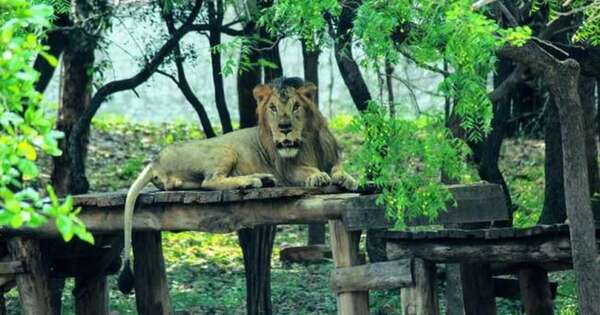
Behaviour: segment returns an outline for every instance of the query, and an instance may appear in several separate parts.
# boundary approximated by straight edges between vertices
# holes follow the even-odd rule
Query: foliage
[[[371,180],[383,190],[378,201],[386,203],[389,214],[397,219],[397,226],[403,228],[405,220],[423,215],[433,219],[444,209],[452,197],[440,182],[441,173],[451,179],[459,179],[467,172],[465,163],[468,149],[464,142],[451,136],[445,126],[443,116],[434,114],[424,115],[414,120],[389,117],[382,108],[372,102],[367,112],[357,118],[352,126],[353,130],[361,134],[364,141],[360,149],[351,156],[351,168],[359,174],[359,182],[363,184]]]
[[[584,21],[574,36],[574,40],[578,41],[582,41],[587,40],[592,45],[596,46],[600,46],[600,1],[594,1],[584,9],[585,18]]]
[[[48,218],[53,218],[64,239],[68,241],[75,235],[88,242],[93,242],[93,236],[86,231],[81,221],[76,218],[78,210],[72,211],[72,198],[67,198],[63,204],[59,202],[51,187],[47,188],[50,201],[45,203],[32,185],[39,173],[36,163],[39,150],[55,156],[61,153],[57,146],[57,139],[62,135],[52,129],[52,123],[44,117],[44,109],[46,105],[42,97],[34,88],[38,75],[31,66],[33,59],[40,53],[55,66],[57,61],[45,53],[39,40],[44,30],[51,26],[49,22],[53,12],[50,6],[39,4],[35,5],[25,0],[0,0],[0,123],[2,130],[0,137],[0,210],[0,225],[9,225],[13,228],[18,228],[24,225],[35,228],[45,224]]]
[[[278,35],[281,34],[295,34],[305,41],[311,49],[322,44],[326,40],[324,36],[326,34],[327,22],[323,13],[326,12],[334,16],[340,15],[341,10],[341,3],[337,0],[309,0],[305,1],[289,0],[279,0],[275,5],[263,10],[258,20],[258,24],[267,28],[270,33]]]

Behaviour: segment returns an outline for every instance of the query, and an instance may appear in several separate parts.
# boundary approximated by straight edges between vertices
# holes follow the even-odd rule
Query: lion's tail
[[[133,281],[133,273],[130,262],[131,258],[132,228],[133,230],[133,214],[136,201],[142,190],[152,179],[152,172],[153,164],[151,163],[147,166],[146,166],[131,186],[127,193],[124,212],[124,239],[123,262],[123,268],[120,277],[119,282],[122,282],[122,278],[129,278]],[[126,283],[131,281],[123,281],[124,283],[118,283],[120,290],[124,293],[129,293],[132,288],[132,283]]]

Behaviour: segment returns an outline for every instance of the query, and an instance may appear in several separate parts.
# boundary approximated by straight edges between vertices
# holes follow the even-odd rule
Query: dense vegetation
[[[516,226],[562,222],[569,217],[577,293],[585,298],[577,300],[580,313],[597,312],[600,281],[590,197],[600,192],[600,177],[598,169],[598,79],[600,75],[600,1],[556,0],[507,1],[493,0],[354,1],[316,0],[242,1],[160,0],[130,10],[131,15],[143,20],[158,12],[160,19],[152,21],[159,30],[140,58],[139,70],[131,76],[107,82],[103,76],[104,64],[95,59],[97,50],[103,49],[103,33],[112,26],[113,4],[103,0],[0,0],[0,206],[0,225],[38,227],[54,219],[66,242],[75,236],[93,244],[93,238],[77,217],[69,194],[125,187],[155,147],[146,144],[134,149],[135,156],[112,166],[90,164],[88,160],[98,158],[94,140],[88,145],[88,136],[96,113],[109,96],[140,86],[156,73],[172,79],[198,115],[199,125],[206,138],[232,131],[238,122],[232,121],[224,95],[223,75],[236,75],[241,129],[256,124],[252,91],[255,85],[282,76],[285,65],[277,51],[280,38],[295,38],[302,43],[306,79],[317,82],[319,49],[332,48],[341,77],[359,113],[347,129],[337,131],[355,145],[349,165],[363,184],[371,180],[382,190],[381,199],[401,229],[405,218],[422,214],[433,218],[452,200],[442,183],[483,179],[503,186]],[[372,97],[361,73],[361,66],[382,73],[379,86],[394,79],[394,67],[407,61],[442,78],[437,90],[445,100],[445,109],[412,115],[398,111],[391,86],[387,84],[387,101]],[[207,35],[210,47],[215,104],[219,114],[220,129],[211,121],[186,76],[186,60],[194,59],[194,52],[180,42],[189,32]],[[506,137],[536,137],[543,134],[545,143],[544,169],[536,152],[518,161],[509,156],[519,150],[516,142],[502,145]],[[48,104],[42,97],[60,56],[62,64],[60,107],[56,119],[46,116]],[[184,234],[167,239],[179,253],[167,253],[168,261],[191,250],[190,259],[201,259],[207,250],[198,251],[197,238]],[[270,225],[239,234],[239,238],[269,246],[278,230]],[[185,269],[171,272],[176,295],[189,289],[198,294]],[[574,312],[572,281],[556,304],[561,311]],[[50,183],[40,180],[39,160],[42,152],[52,157]],[[162,145],[181,138],[181,133],[166,132],[164,140],[148,130],[149,142]],[[227,251],[233,243],[233,238],[200,236],[204,243],[215,241]],[[85,172],[98,166],[112,173],[104,179]],[[288,240],[299,243],[298,230],[286,230]],[[232,261],[225,261],[240,270],[239,251]],[[323,306],[323,313],[332,312],[333,302]],[[310,266],[320,280],[321,266]],[[222,298],[234,300],[242,289]],[[223,33],[236,38],[223,43]],[[224,258],[218,251],[208,260]],[[220,284],[239,288],[240,280],[234,283]],[[528,172],[515,174],[521,167]]]

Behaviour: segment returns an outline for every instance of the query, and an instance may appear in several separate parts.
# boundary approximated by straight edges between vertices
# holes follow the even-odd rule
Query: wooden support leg
[[[75,286],[73,293],[75,300],[75,314],[80,315],[107,315],[109,310],[108,303],[108,293],[107,280],[105,276],[103,276],[90,278],[80,277],[75,278]]]
[[[50,283],[49,272],[47,265],[43,258],[42,252],[38,241],[24,238],[17,237],[11,238],[8,242],[8,248],[12,259],[16,261],[23,261],[26,267],[27,273],[20,274],[16,275],[16,281],[19,293],[22,314],[25,315],[53,314],[50,299],[51,294],[49,284]]]
[[[276,229],[276,225],[265,225],[238,231],[239,242],[243,252],[246,280],[246,299],[247,315],[272,315],[271,290],[271,258]]]
[[[465,315],[482,315],[480,314],[492,315],[496,315],[496,307],[494,291],[494,285],[490,265],[488,264],[461,264],[461,276],[463,288],[463,292],[465,311]]]
[[[336,268],[356,266],[360,264],[359,251],[360,231],[347,232],[341,221],[334,220],[329,222],[332,252]],[[368,292],[361,291],[359,292],[345,292],[337,294],[338,315],[369,315]]]
[[[438,300],[436,290],[436,267],[434,263],[422,260],[423,259],[414,259],[414,287],[404,288],[401,289],[401,300],[403,312],[404,315],[439,315],[439,311]]]
[[[134,285],[135,289],[137,310],[139,315],[166,315],[171,314],[171,309],[164,259],[162,251],[161,238],[160,232],[134,232],[133,237],[134,267]]]
[[[460,264],[446,264],[446,289],[445,293],[446,301],[446,315],[464,315],[464,304],[463,299],[462,284],[460,274]]]
[[[547,271],[539,268],[531,267],[520,270],[519,276],[521,299],[527,315],[553,315],[554,311],[551,291],[547,273]]]

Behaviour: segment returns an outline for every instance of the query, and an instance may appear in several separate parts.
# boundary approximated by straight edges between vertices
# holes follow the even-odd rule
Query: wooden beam
[[[570,243],[568,236],[550,237],[525,242],[517,240],[500,240],[484,242],[480,240],[470,240],[466,239],[458,240],[413,240],[388,242],[387,247],[390,259],[400,259],[412,257],[426,258],[439,263],[451,263],[455,262],[466,263],[496,262],[509,263],[537,263],[567,260],[571,258]]]
[[[133,226],[136,231],[197,231],[217,233],[229,233],[244,228],[267,224],[301,224],[325,222],[330,219],[340,218],[343,211],[352,209],[353,199],[362,198],[358,193],[308,196],[302,198],[262,199],[239,202],[207,203],[162,203],[143,205],[135,210]],[[123,229],[123,207],[119,205],[108,205],[106,206],[86,206],[79,216],[84,223],[87,229],[95,234],[108,234],[121,233]],[[53,222],[35,229],[28,228],[12,229],[5,227],[0,228],[0,232],[10,235],[29,235],[37,237],[58,237],[59,234]]]
[[[359,265],[359,250],[360,232],[354,231],[350,232],[346,230],[342,222],[337,220],[333,220],[329,222],[331,243],[334,261],[337,269]],[[337,305],[338,315],[369,315],[368,292],[353,291],[351,292],[342,292],[337,294]]]
[[[392,289],[411,286],[414,284],[412,273],[412,265],[411,260],[398,260],[394,261],[382,262],[351,267],[337,268],[332,272],[331,282],[333,291],[337,293],[343,292],[362,291]]]

